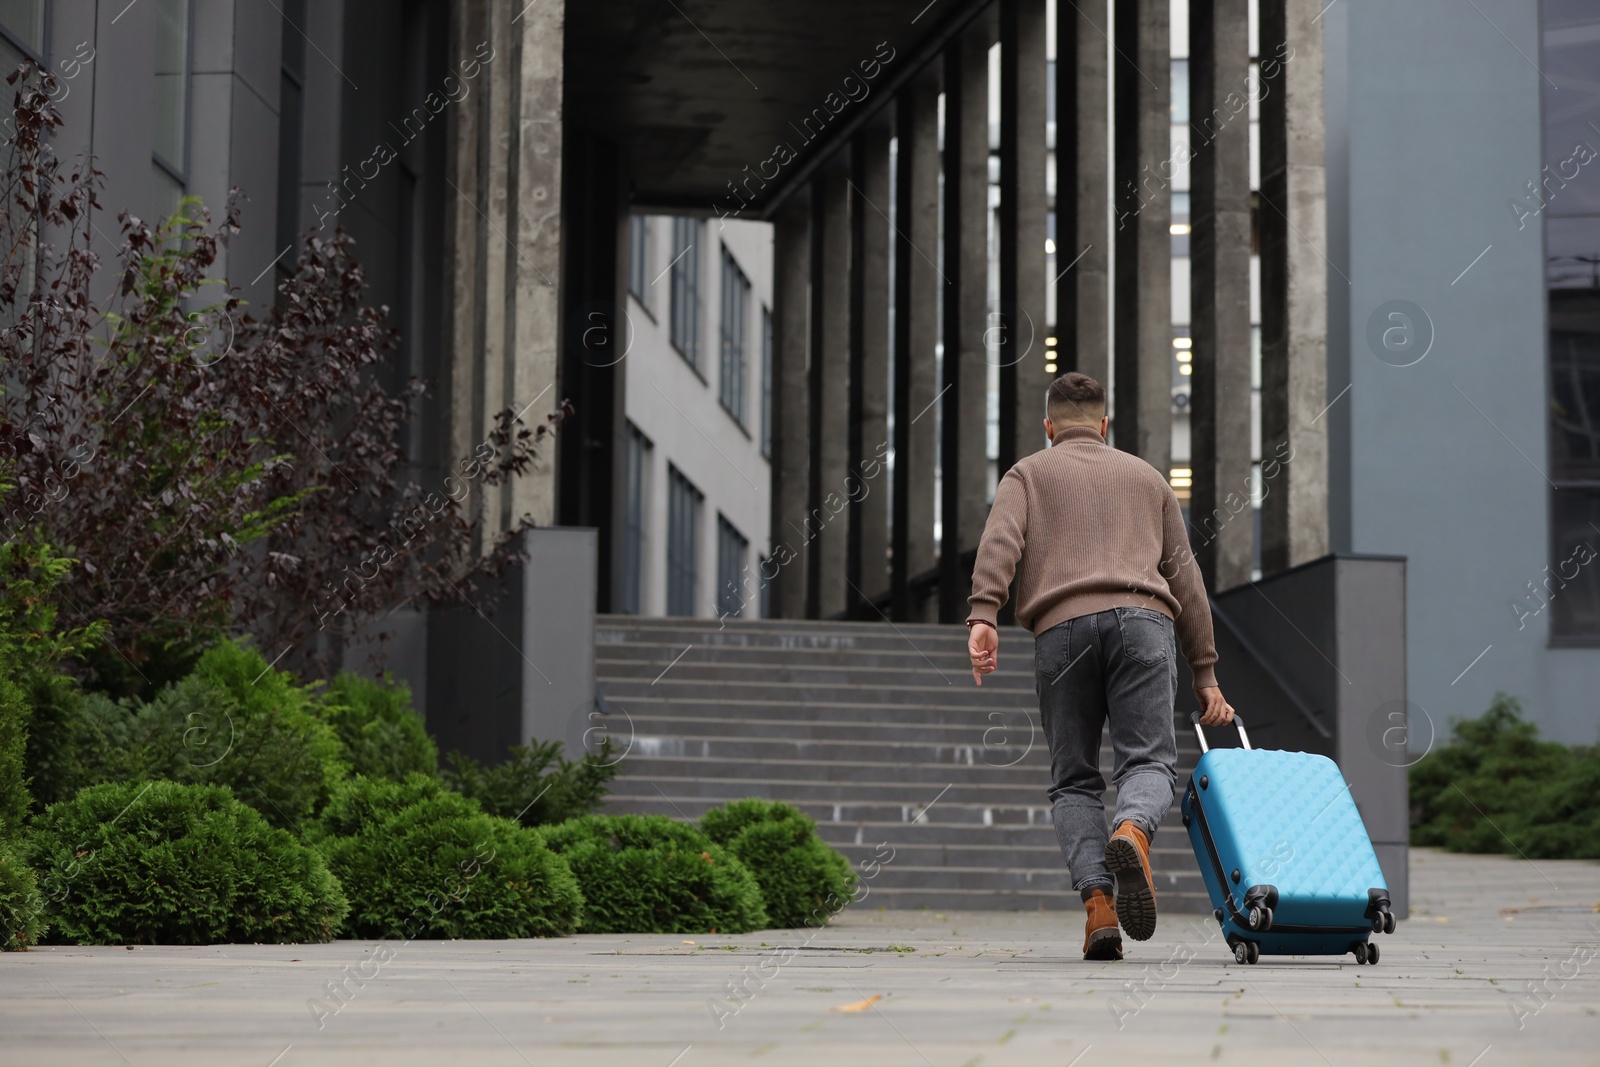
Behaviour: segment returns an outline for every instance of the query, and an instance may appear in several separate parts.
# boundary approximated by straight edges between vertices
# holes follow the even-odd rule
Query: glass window
[[[300,199],[302,175],[302,131],[306,38],[297,28],[305,25],[305,0],[283,0],[283,24],[281,28],[281,46],[277,215],[276,251],[280,252],[293,246],[298,239],[300,230]],[[278,273],[287,276],[293,272],[297,256],[287,255],[278,260]]]
[[[696,218],[674,217],[672,229],[672,242],[670,339],[672,344],[691,365],[699,369],[700,331],[699,256],[696,246],[701,224]]]
[[[650,303],[647,295],[651,280],[650,269],[653,256],[652,228],[649,219],[641,215],[629,215],[629,289],[639,302],[649,311]]]
[[[1600,9],[1589,0],[1544,0],[1543,11],[1544,66],[1549,79],[1542,83],[1545,184],[1540,198],[1524,197],[1518,222],[1531,225],[1530,214],[1542,215],[1547,261],[1550,479],[1552,483],[1550,561],[1543,588],[1531,591],[1524,601],[1528,610],[1548,602],[1550,637],[1553,643],[1600,644],[1600,422],[1600,187],[1593,181],[1562,179],[1600,164],[1592,163],[1594,135],[1588,120],[1600,111],[1600,84],[1591,75],[1600,65]]]
[[[152,0],[155,13],[154,108],[154,153],[161,162],[178,174],[183,174],[186,164],[186,138],[188,107],[189,0]]]
[[[627,428],[627,441],[625,483],[625,522],[623,548],[622,612],[637,614],[643,612],[643,575],[645,554],[647,491],[653,444],[630,422]]]
[[[748,542],[728,520],[719,514],[718,523],[718,617],[736,617],[741,615],[743,610],[743,593],[742,588]]]
[[[669,486],[667,546],[667,615],[691,616],[695,614],[698,571],[698,528],[703,495],[676,467],[669,467]]]
[[[770,310],[763,305],[761,312],[762,380],[761,439],[761,449],[763,457],[770,459],[772,454],[773,345],[772,330],[772,318]]]
[[[751,285],[733,257],[724,246],[722,251],[721,320],[720,342],[721,348],[720,402],[740,425],[744,425],[747,315]]]
[[[42,56],[44,49],[44,25],[45,7],[44,0],[0,0],[0,25],[17,41],[36,57]]]

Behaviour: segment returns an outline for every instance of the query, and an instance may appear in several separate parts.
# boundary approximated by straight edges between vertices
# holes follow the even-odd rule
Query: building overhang
[[[754,4],[746,0],[613,0],[604,4],[570,5],[567,10],[564,111],[568,123],[620,145],[634,207],[691,214],[767,218],[868,123],[888,121],[887,105],[901,86],[924,75],[947,41],[981,18],[993,22],[992,0],[816,0],[807,4]]]

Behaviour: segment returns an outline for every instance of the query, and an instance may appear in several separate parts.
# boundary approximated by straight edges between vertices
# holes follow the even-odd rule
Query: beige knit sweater
[[[1017,620],[1037,635],[1066,620],[1124,606],[1146,607],[1173,617],[1180,647],[1192,670],[1196,689],[1216,685],[1212,621],[1203,580],[1192,552],[1178,502],[1163,476],[1143,460],[1108,446],[1093,426],[1068,426],[1058,433],[1053,447],[1021,459],[1002,477],[979,547],[973,576],[970,618],[994,622],[1017,575]]]

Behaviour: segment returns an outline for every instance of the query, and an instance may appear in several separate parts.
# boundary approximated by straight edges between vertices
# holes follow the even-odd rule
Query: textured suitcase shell
[[[1337,765],[1327,757],[1299,752],[1232,748],[1211,750],[1200,757],[1180,807],[1204,879],[1230,947],[1242,941],[1256,944],[1262,954],[1365,954],[1374,922],[1389,905],[1384,877],[1360,815]],[[1272,907],[1271,926],[1261,931],[1248,926],[1251,907]]]

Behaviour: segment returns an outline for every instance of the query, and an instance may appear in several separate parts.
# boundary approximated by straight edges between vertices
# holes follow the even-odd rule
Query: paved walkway
[[[1600,1051],[1600,864],[1444,855],[1413,852],[1414,917],[1385,939],[1378,967],[1297,958],[1236,966],[1205,919],[1164,917],[1157,937],[1120,964],[1086,964],[1079,957],[1080,925],[1044,914],[885,912],[858,905],[821,932],[777,931],[743,937],[584,936],[544,942],[428,942],[378,949],[372,944],[110,949],[51,948],[0,956],[0,1062],[7,1066],[125,1064],[135,1067],[312,1067],[316,1065],[637,1065],[641,1067],[709,1067],[733,1063],[934,1067],[1093,1064],[1451,1064],[1460,1067],[1596,1064]],[[342,1007],[323,987],[342,978],[348,990]],[[748,989],[743,1004],[725,997],[730,981]]]

